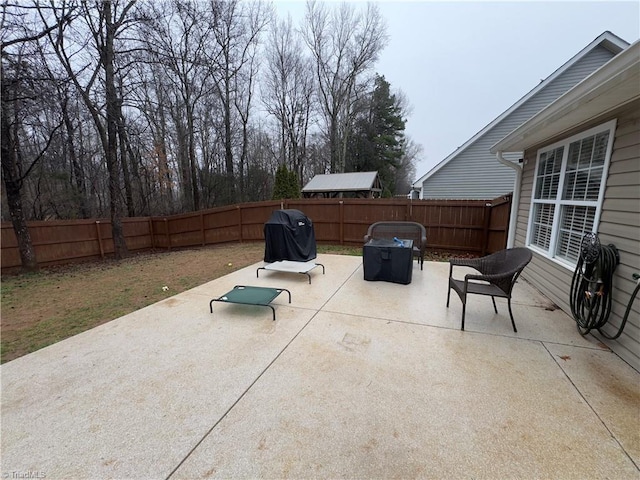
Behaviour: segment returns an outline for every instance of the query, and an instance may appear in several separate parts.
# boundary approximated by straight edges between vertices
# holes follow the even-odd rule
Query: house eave
[[[594,118],[604,115],[640,98],[640,42],[636,42],[601,67],[571,89],[491,147],[491,153],[522,151],[583,124]]]

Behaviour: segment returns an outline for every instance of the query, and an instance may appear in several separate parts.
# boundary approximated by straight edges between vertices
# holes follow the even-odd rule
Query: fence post
[[[200,216],[201,235],[202,246],[205,246],[205,237],[204,220],[204,216],[202,212],[200,212],[199,218]]]
[[[506,224],[503,231],[503,243],[502,241],[503,248],[507,248],[508,244],[508,240],[510,227],[511,215],[511,209],[513,206],[513,192],[503,197],[508,206],[506,207],[507,211],[507,215]]]
[[[491,218],[492,203],[486,203],[484,208],[483,229],[483,238],[481,256],[486,255],[489,241],[489,230]]]
[[[100,227],[100,221],[95,221],[96,226],[97,236],[99,247],[101,258],[104,259],[104,249],[101,236]]]
[[[153,227],[153,221],[152,217],[149,217],[149,228],[151,240],[151,248],[154,249],[156,248],[154,236]]]
[[[344,245],[344,201],[340,200],[339,203],[339,237],[340,245]]]
[[[240,243],[244,242],[243,241],[243,234],[242,230],[243,226],[242,219],[242,209],[240,205],[237,205],[238,213],[239,239]]]
[[[171,238],[169,230],[168,222],[167,218],[164,218],[165,228],[166,235],[167,239],[167,246],[168,250],[171,250]]]

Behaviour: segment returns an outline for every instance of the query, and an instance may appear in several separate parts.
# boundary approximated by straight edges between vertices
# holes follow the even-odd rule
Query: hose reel
[[[612,291],[613,275],[620,262],[620,257],[617,248],[611,244],[603,246],[595,233],[588,233],[583,238],[581,243],[580,254],[572,280],[570,295],[570,301],[571,311],[576,321],[579,332],[584,336],[595,328],[604,337],[608,339],[616,339],[621,335],[627,320],[634,299],[640,287],[640,280],[632,295],[622,322],[617,333],[613,337],[602,330],[609,318],[612,306]]]

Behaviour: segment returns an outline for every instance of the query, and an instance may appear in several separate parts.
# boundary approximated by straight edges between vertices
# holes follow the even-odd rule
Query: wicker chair
[[[400,239],[413,240],[413,254],[418,257],[421,271],[423,269],[424,257],[426,249],[426,228],[421,224],[416,222],[404,221],[379,221],[370,225],[364,239],[365,244],[370,240],[374,238],[392,239],[394,236]]]
[[[530,261],[532,257],[531,251],[526,248],[513,248],[499,251],[481,258],[471,259],[450,259],[449,287],[447,298],[447,307],[449,307],[451,289],[455,290],[462,302],[462,319],[461,330],[464,330],[465,313],[467,294],[474,294],[491,296],[495,312],[498,313],[494,297],[508,298],[508,307],[514,332],[517,332],[511,308],[511,295],[514,284],[522,271]],[[474,268],[481,274],[466,274],[464,280],[453,279],[454,266],[462,266]]]

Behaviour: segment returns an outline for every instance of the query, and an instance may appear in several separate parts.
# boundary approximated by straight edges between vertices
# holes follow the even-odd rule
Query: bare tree
[[[2,6],[0,30],[2,32],[0,45],[1,61],[1,118],[0,141],[2,164],[2,178],[6,194],[9,213],[16,236],[23,269],[27,271],[37,271],[38,265],[30,234],[26,222],[22,193],[27,178],[49,149],[63,123],[59,116],[55,121],[55,125],[43,125],[43,104],[54,87],[47,75],[33,59],[38,57],[37,42],[59,26],[66,18],[60,18],[59,22],[44,28],[34,22],[32,8],[18,5],[8,5],[6,1]],[[23,146],[21,140],[30,136],[31,152],[27,153],[28,145]]]
[[[249,3],[238,0],[211,0],[211,10],[217,54],[211,60],[215,66],[212,75],[222,111],[224,152],[227,188],[227,203],[237,202],[238,196],[236,185],[234,150],[239,146],[241,163],[245,160],[247,151],[246,147],[247,133],[254,79],[256,74],[256,62],[255,57],[260,36],[272,18],[272,10],[260,0]],[[242,171],[240,171],[240,191],[242,194]],[[242,131],[242,136],[237,138],[236,130]],[[244,168],[243,162],[238,167]]]
[[[170,82],[165,79],[166,68],[148,58],[148,52],[141,51],[136,55],[137,59],[128,77],[130,90],[127,94],[127,116],[122,112],[119,129],[129,162],[132,180],[135,187],[134,192],[138,194],[139,207],[145,215],[169,214],[183,211],[183,206],[175,194],[182,187],[173,180],[178,178],[175,174],[173,148],[173,140],[170,111],[175,107],[168,98],[171,90]],[[190,177],[186,187],[190,190]],[[192,208],[191,201],[185,207]],[[135,81],[131,82],[133,76]]]
[[[200,209],[200,191],[198,179],[199,164],[196,152],[196,138],[197,106],[209,93],[212,87],[206,81],[213,68],[216,55],[213,36],[213,27],[210,21],[211,13],[207,5],[202,2],[186,2],[179,0],[173,0],[166,3],[148,3],[144,21],[140,31],[152,61],[164,67],[163,79],[170,85],[170,96],[162,98],[170,106],[169,110],[178,134],[176,138],[178,145],[178,161],[184,199],[194,211]]]
[[[2,132],[3,178],[7,197],[19,191],[24,206],[7,201],[2,212],[23,210],[22,218],[63,218],[108,214],[112,220],[116,257],[127,255],[122,228],[122,215],[174,213],[242,201],[270,198],[274,171],[280,163],[295,171],[302,183],[315,173],[343,172],[359,98],[368,90],[369,73],[386,41],[385,29],[377,8],[309,2],[303,31],[295,31],[290,19],[275,25],[266,44],[262,39],[274,16],[271,4],[260,0],[34,0],[29,6],[4,1],[2,23]],[[256,101],[270,117],[256,115]],[[29,84],[36,76],[44,83],[37,86]]]
[[[78,154],[76,135],[78,130],[73,120],[71,110],[72,96],[67,83],[64,86],[59,88],[60,107],[64,123],[67,140],[64,148],[71,165],[71,186],[78,201],[78,206],[82,217],[87,218],[91,215],[87,199],[86,187],[84,169]]]
[[[167,213],[174,211],[177,202],[174,202],[173,170],[169,160],[169,133],[168,106],[165,99],[168,95],[164,84],[160,65],[154,65],[151,74],[141,82],[140,87],[137,91],[141,93],[139,100],[140,110],[149,126],[151,133],[150,145],[148,147],[150,162],[147,181],[149,191],[157,191],[154,202],[160,209],[160,212]]]
[[[305,163],[307,139],[310,125],[315,87],[312,64],[309,58],[304,56],[301,41],[293,27],[290,15],[287,20],[281,21],[273,26],[266,49],[267,67],[262,90],[262,97],[266,110],[276,118],[280,146],[278,158],[280,164],[284,163],[297,174],[300,181],[304,178],[303,168]]]
[[[64,2],[51,4],[50,10],[55,17],[58,27],[55,32],[51,31],[48,36],[61,64],[74,84],[91,116],[100,137],[109,176],[110,214],[115,257],[119,259],[129,255],[122,228],[122,203],[120,189],[120,176],[118,142],[118,121],[122,99],[118,97],[115,68],[117,51],[115,45],[117,37],[130,23],[129,13],[135,4],[135,0],[130,0],[125,3],[114,0],[101,0],[92,5],[85,2],[78,3],[77,8]],[[81,21],[84,27],[75,29],[75,36],[70,33],[69,24],[61,20],[70,14],[71,8],[76,8],[77,15],[76,21]],[[41,9],[41,19],[48,29],[50,20]]]
[[[347,143],[353,118],[352,108],[362,82],[362,77],[376,62],[379,54],[387,42],[386,27],[376,5],[369,2],[364,12],[357,12],[351,4],[343,3],[336,9],[331,10],[323,3],[312,0],[307,3],[304,33],[305,40],[313,55],[315,72],[317,79],[319,101],[325,120],[326,134],[330,147],[330,172],[344,172]]]

